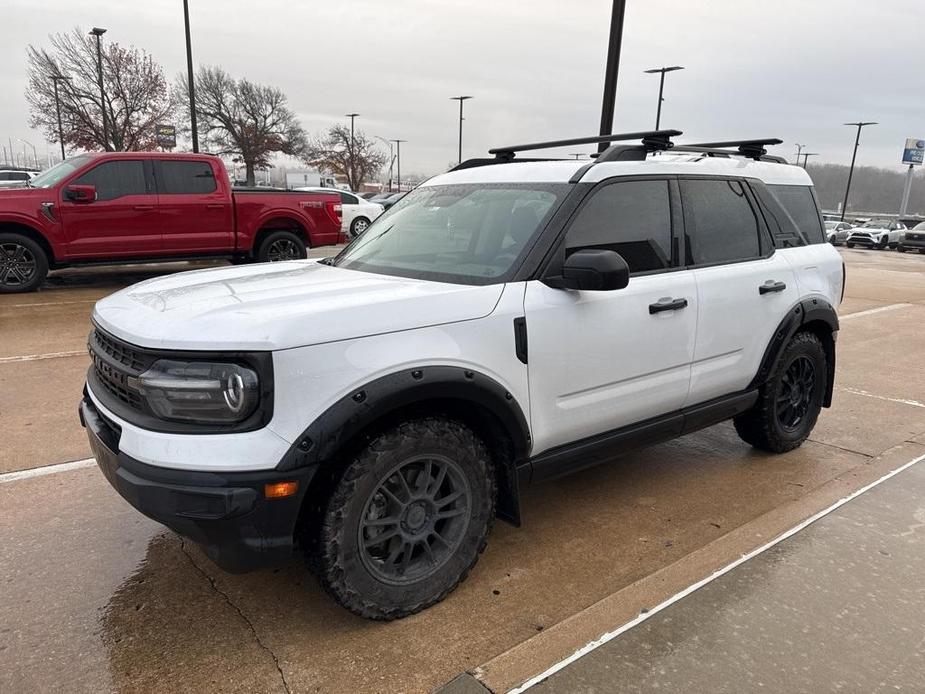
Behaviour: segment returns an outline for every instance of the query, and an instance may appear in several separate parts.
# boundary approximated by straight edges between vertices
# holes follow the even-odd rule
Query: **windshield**
[[[925,231],[925,222],[921,222],[914,227],[913,228],[914,231]]]
[[[827,230],[831,230],[835,228],[836,227],[838,223],[833,221],[825,221],[825,226]]]
[[[406,195],[376,221],[335,259],[334,264],[339,267],[383,274],[464,284],[492,284],[506,279],[538,230],[542,228],[569,190],[569,184],[544,184],[482,183],[422,187]]]
[[[90,157],[87,155],[80,155],[64,161],[32,179],[29,184],[32,188],[47,188],[55,185],[70,174],[85,164]]]

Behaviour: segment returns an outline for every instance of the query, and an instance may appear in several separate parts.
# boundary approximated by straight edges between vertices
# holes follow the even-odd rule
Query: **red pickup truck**
[[[140,152],[83,154],[70,158],[31,180],[27,188],[0,190],[0,293],[33,291],[40,286],[49,270],[77,264],[144,262],[197,258],[226,258],[235,262],[287,260],[306,257],[306,247],[334,244],[345,240],[341,232],[341,200],[337,194],[232,188],[222,161],[213,155]]]

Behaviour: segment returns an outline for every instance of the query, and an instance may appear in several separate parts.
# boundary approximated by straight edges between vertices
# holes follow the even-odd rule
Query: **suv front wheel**
[[[400,423],[370,441],[344,470],[329,499],[322,520],[316,557],[311,557],[324,587],[343,606],[365,618],[389,620],[408,616],[442,600],[467,576],[486,544],[494,515],[496,489],[492,462],[485,444],[472,430],[455,420],[440,418],[424,418]]]
[[[783,453],[800,446],[811,433],[819,414],[826,385],[827,371],[826,354],[820,339],[812,333],[799,332],[789,342],[776,369],[767,382],[761,387],[758,400],[752,408],[734,419],[735,429],[742,440],[757,448],[776,453]]]

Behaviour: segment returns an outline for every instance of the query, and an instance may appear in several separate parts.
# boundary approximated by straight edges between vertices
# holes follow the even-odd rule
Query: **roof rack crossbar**
[[[767,154],[766,145],[781,145],[783,141],[778,138],[764,138],[762,139],[737,140],[730,141],[686,144],[677,146],[679,151],[703,151],[707,153],[719,153],[726,148],[726,154],[734,154],[737,152],[730,152],[727,148],[736,148],[738,154],[750,158],[758,160]]]
[[[596,144],[610,142],[633,140],[642,140],[645,146],[655,149],[665,149],[671,146],[670,138],[681,135],[682,131],[674,130],[655,130],[594,136],[508,146],[490,149],[488,154],[493,154],[499,159],[512,159],[517,152],[587,144]]]

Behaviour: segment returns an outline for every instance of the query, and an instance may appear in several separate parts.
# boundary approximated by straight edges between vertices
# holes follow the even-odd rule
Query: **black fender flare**
[[[277,466],[279,472],[322,463],[333,458],[341,448],[378,421],[403,408],[427,401],[454,401],[464,406],[469,404],[473,413],[488,410],[512,444],[510,455],[500,456],[498,509],[498,516],[519,526],[519,493],[517,463],[528,458],[531,444],[529,425],[521,407],[509,391],[492,378],[472,369],[443,365],[414,367],[377,378],[343,396],[312,422],[296,440]]]
[[[831,406],[834,385],[835,363],[835,336],[839,328],[838,316],[833,306],[823,298],[816,297],[803,300],[791,309],[778,326],[764,353],[759,369],[748,388],[758,388],[765,383],[778,365],[785,347],[797,331],[810,323],[826,325],[829,340],[823,340],[827,353],[827,387],[823,397],[823,406],[827,407]]]

